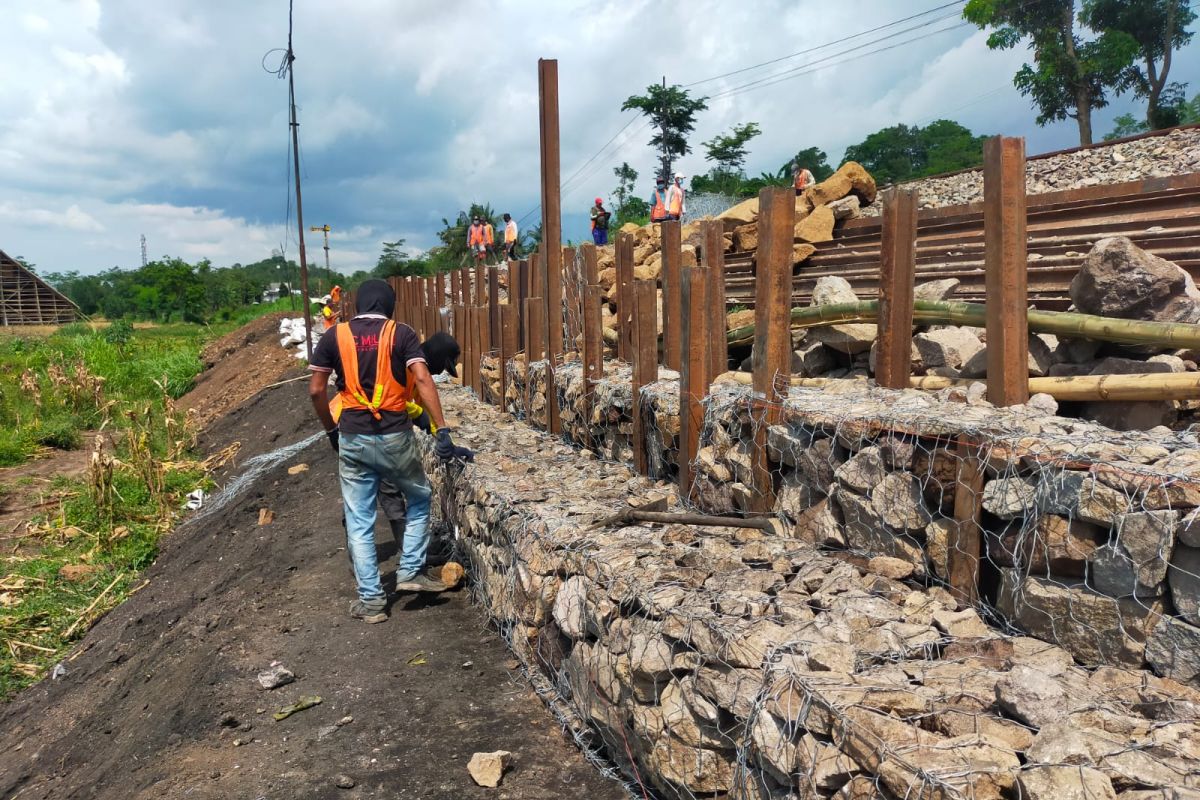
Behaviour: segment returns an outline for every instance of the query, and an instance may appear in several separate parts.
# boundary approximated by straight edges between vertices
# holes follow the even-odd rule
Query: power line
[[[688,88],[757,69],[814,52],[901,24],[963,3],[965,0],[954,0],[954,2],[947,3],[916,14],[847,36],[793,53],[753,65],[682,85],[682,88]]]

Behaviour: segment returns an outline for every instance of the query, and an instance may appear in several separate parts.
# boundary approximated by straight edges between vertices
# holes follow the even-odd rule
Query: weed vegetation
[[[252,307],[216,327],[182,324],[138,328],[120,321],[105,327],[80,324],[66,326],[49,335],[29,336],[10,331],[0,336],[0,466],[18,465],[34,458],[88,445],[86,474],[80,479],[55,478],[49,485],[26,477],[0,478],[0,507],[10,510],[29,509],[36,515],[28,525],[0,531],[0,701],[58,666],[70,671],[64,653],[99,617],[141,586],[140,573],[155,560],[159,541],[182,511],[188,492],[209,486],[208,474],[220,464],[216,459],[200,460],[194,452],[197,431],[186,415],[171,408],[172,401],[189,391],[202,368],[200,353],[204,343],[266,313],[289,308],[286,299],[277,310],[274,304]]]

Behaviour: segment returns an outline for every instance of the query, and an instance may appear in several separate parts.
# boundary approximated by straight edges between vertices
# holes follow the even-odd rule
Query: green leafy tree
[[[896,125],[871,134],[862,142],[847,148],[844,159],[860,162],[880,183],[895,183],[935,174],[973,167],[982,163],[982,149],[985,136],[974,136],[971,131],[958,123],[948,120],[937,120],[923,128],[919,126]]]
[[[1124,70],[1120,88],[1132,88],[1136,96],[1147,100],[1146,121],[1150,130],[1180,124],[1179,110],[1184,98],[1184,85],[1167,83],[1173,52],[1187,45],[1194,35],[1187,28],[1197,18],[1188,0],[1084,0],[1081,20],[1103,36],[1125,39],[1125,48],[1136,51],[1136,60]]]
[[[715,163],[714,169],[739,176],[743,173],[745,160],[748,152],[748,143],[754,138],[761,135],[761,130],[755,121],[734,126],[728,134],[720,134],[707,141],[702,143],[706,151],[706,160]]]
[[[374,277],[383,278],[410,274],[410,263],[407,253],[402,249],[406,241],[402,237],[393,242],[384,241],[382,251],[377,260],[376,265],[372,273]]]
[[[1127,78],[1126,72],[1136,54],[1136,47],[1129,35],[1113,32],[1103,33],[1094,39],[1084,39],[1077,25],[1073,0],[968,0],[963,12],[965,18],[982,29],[992,29],[986,44],[993,49],[1010,49],[1026,39],[1034,55],[1034,65],[1024,64],[1014,77],[1014,83],[1023,95],[1030,96],[1038,110],[1037,124],[1043,125],[1070,117],[1077,121],[1081,145],[1091,144],[1093,139],[1091,119],[1093,110],[1107,105],[1107,89],[1120,89]]]
[[[1130,113],[1126,113],[1115,118],[1114,122],[1115,128],[1103,137],[1104,141],[1109,141],[1135,135],[1144,132],[1149,129],[1145,120],[1140,120],[1136,118]]]
[[[794,170],[798,167],[806,167],[813,175],[816,181],[823,181],[833,174],[835,170],[829,165],[827,155],[822,149],[815,147],[809,147],[801,150],[791,159],[780,168],[779,173],[786,174],[789,184],[794,178]]]
[[[650,206],[646,199],[631,195],[616,213],[614,225],[618,229],[629,221],[641,226],[649,222]],[[694,185],[692,191],[696,191]]]
[[[619,218],[621,211],[636,191],[636,183],[639,173],[626,162],[622,162],[621,166],[615,167],[613,171],[618,180],[618,185],[614,192],[617,203],[617,217]]]
[[[707,109],[706,98],[692,98],[686,89],[676,85],[667,87],[659,84],[651,84],[644,95],[632,95],[623,102],[622,110],[637,110],[650,119],[655,132],[648,143],[660,153],[662,175],[666,180],[671,176],[674,160],[691,152],[687,137],[694,130],[696,114]]]

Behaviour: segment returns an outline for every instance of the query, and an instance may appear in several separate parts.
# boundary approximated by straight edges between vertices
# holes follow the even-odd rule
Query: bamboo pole
[[[1028,331],[1125,344],[1148,345],[1173,349],[1200,348],[1200,324],[1173,323],[1126,320],[1069,312],[1028,310]],[[791,309],[791,328],[804,328],[855,322],[877,322],[880,304],[875,300]],[[914,302],[914,324],[950,324],[977,327],[986,327],[986,305],[975,303],[919,300]],[[727,332],[728,344],[746,344],[753,340],[754,325],[747,325]]]
[[[1037,377],[1027,379],[1029,394],[1045,393],[1059,401],[1158,401],[1195,399],[1200,397],[1200,373],[1155,373],[1143,374]],[[954,387],[965,387],[982,380],[927,376],[909,378],[909,388],[933,391]],[[865,379],[806,378],[792,377],[789,386],[808,388],[820,388],[856,383],[867,386]],[[730,382],[746,385],[752,385],[752,374],[744,372],[728,372],[718,378],[718,382]]]

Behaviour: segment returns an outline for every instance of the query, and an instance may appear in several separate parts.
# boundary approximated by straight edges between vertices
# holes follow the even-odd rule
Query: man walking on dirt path
[[[390,319],[397,298],[388,283],[375,279],[364,282],[356,294],[356,317],[335,327],[333,334],[322,337],[311,359],[310,399],[334,449],[339,453],[339,470],[347,528],[347,541],[358,587],[358,599],[351,604],[350,615],[370,623],[386,621],[386,595],[381,584],[374,539],[380,481],[386,479],[403,493],[407,507],[403,546],[396,577],[397,591],[442,591],[446,587],[423,572],[429,540],[430,485],[423,468],[407,407],[417,391],[433,424],[437,426],[435,455],[448,460],[455,456],[455,448],[442,414],[440,400],[415,331]],[[336,371],[342,413],[335,424],[328,402],[327,390],[330,373]]]

